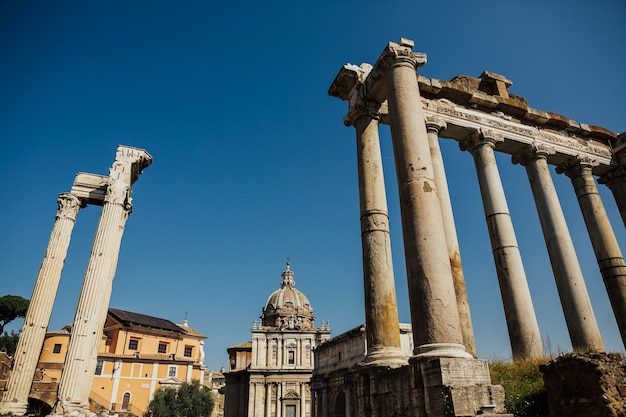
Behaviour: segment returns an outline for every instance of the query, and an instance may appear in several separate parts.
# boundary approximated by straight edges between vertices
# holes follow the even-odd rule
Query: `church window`
[[[288,352],[288,364],[294,364],[295,362],[295,351],[291,350],[289,351]]]
[[[286,405],[285,412],[286,410],[286,417],[296,417],[296,406],[294,405]]]

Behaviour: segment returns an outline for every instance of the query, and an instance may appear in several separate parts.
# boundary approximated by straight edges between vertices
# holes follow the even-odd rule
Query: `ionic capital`
[[[392,67],[409,67],[416,72],[418,67],[426,64],[427,60],[426,54],[422,53],[413,52],[414,42],[402,37],[397,43],[389,42],[381,54],[371,71],[364,84],[366,98],[379,102],[386,101],[386,88],[384,80]]]
[[[426,118],[425,116],[425,120],[427,131],[430,133],[435,133],[439,136],[439,132],[447,127],[447,123],[442,119],[440,117],[432,116],[427,116]]]
[[[414,43],[412,40],[404,38],[400,38],[399,43],[389,42],[387,46],[383,51],[376,65],[380,65],[378,69],[388,68],[392,66],[403,66],[405,65],[410,66],[416,69],[420,66],[426,65],[427,59],[426,54],[422,53],[413,52]]]
[[[512,163],[515,164],[525,165],[529,160],[540,159],[547,159],[547,157],[556,153],[555,149],[551,146],[540,142],[536,142],[523,148],[523,149],[512,156]]]
[[[579,176],[589,175],[590,177],[592,174],[592,168],[599,165],[598,161],[589,157],[585,155],[578,155],[576,158],[569,161],[556,167],[556,172],[560,174],[564,174],[572,179]]]
[[[610,187],[616,183],[621,183],[626,181],[626,168],[622,166],[614,169],[608,172],[602,176],[598,178],[598,183],[606,185]]]
[[[621,132],[623,133],[618,134],[617,138],[614,143],[613,152],[621,166],[626,167],[626,132]]]
[[[351,98],[349,104],[349,111],[344,117],[343,121],[346,126],[353,126],[361,117],[365,117],[380,121],[381,117],[381,104],[373,101],[368,101],[362,98],[361,94],[357,91]]]
[[[492,130],[486,129],[480,129],[479,131],[475,131],[466,138],[460,141],[459,144],[461,150],[466,150],[472,153],[477,149],[483,146],[488,146],[494,149],[497,143],[505,141],[501,133]]]
[[[75,222],[77,214],[80,208],[86,205],[78,198],[74,195],[70,193],[60,193],[57,201],[58,207],[56,218],[59,219],[69,219]]]

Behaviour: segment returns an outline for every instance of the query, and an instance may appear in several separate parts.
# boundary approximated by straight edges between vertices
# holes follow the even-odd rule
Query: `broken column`
[[[45,337],[65,260],[77,214],[83,204],[76,196],[70,193],[61,193],[58,198],[58,208],[55,221],[49,241],[38,275],[17,345],[13,363],[12,371],[7,381],[6,390],[0,403],[0,414],[22,415],[26,413],[28,405],[28,397]]]
[[[131,211],[131,187],[145,168],[151,164],[153,158],[144,150],[119,145],[116,155],[116,159],[110,171],[102,211],[79,299],[63,371],[59,384],[58,399],[51,415],[78,416],[90,416],[89,397],[94,375],[99,342],[101,337],[109,302],[125,223]]]

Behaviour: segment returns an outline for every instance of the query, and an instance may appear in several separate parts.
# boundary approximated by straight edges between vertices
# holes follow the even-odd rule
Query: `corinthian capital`
[[[84,206],[80,199],[74,195],[70,193],[60,193],[57,201],[58,207],[56,218],[59,219],[66,218],[75,221],[78,212],[80,208]]]

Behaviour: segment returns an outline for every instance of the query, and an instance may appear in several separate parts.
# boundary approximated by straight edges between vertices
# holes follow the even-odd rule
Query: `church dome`
[[[298,330],[305,330],[314,328],[314,321],[313,310],[307,297],[301,292],[295,288],[294,273],[290,268],[290,263],[287,262],[286,269],[282,274],[281,287],[269,296],[264,306],[261,318],[261,325],[268,327],[276,327],[281,329]]]

